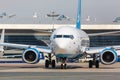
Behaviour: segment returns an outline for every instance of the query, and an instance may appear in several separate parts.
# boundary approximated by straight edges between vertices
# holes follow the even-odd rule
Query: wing
[[[40,46],[28,45],[19,44],[7,43],[0,43],[0,46],[4,46],[18,49],[23,49],[34,48],[40,51],[40,52],[51,53],[52,51],[51,47],[45,46]]]
[[[112,31],[108,32],[96,33],[88,34],[88,36],[96,36],[103,35],[107,35],[111,34],[120,33],[120,31]]]
[[[111,46],[99,47],[90,47],[86,49],[86,53],[89,54],[97,54],[108,48],[115,49],[116,50],[120,50],[120,45],[116,46]]]
[[[6,43],[4,42],[5,30],[3,29],[1,34],[0,43],[0,56],[3,56],[4,52],[4,46],[18,49],[24,49],[25,50],[29,48],[33,48],[38,50],[39,52],[46,53],[51,53],[52,52],[52,48],[47,46],[42,46],[28,45],[20,44]],[[13,57],[16,55],[12,56]],[[21,55],[20,54],[20,56],[21,56]]]
[[[90,47],[86,49],[86,53],[90,54],[99,53],[107,48],[112,48],[118,50],[120,49],[120,45],[118,46],[111,46],[97,47]],[[88,36],[97,36],[106,35],[113,34],[120,33],[120,31],[112,31],[108,32],[96,33],[88,34]]]
[[[99,53],[106,48],[108,47],[90,47],[88,48],[87,48],[85,52],[88,54],[95,54]]]

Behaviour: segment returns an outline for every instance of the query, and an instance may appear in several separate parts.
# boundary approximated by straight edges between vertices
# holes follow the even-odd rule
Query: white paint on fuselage
[[[51,45],[53,48],[53,52],[56,54],[66,54],[64,55],[69,54],[73,54],[71,55],[80,54],[78,53],[82,54],[85,50],[85,47],[86,49],[89,45],[89,38],[87,34],[82,30],[77,29],[73,27],[63,27],[56,29],[53,33],[50,40],[51,40]],[[68,35],[67,37],[65,36]]]

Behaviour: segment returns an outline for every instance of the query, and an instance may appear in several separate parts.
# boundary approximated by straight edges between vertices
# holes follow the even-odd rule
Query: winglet
[[[81,0],[78,0],[78,7],[77,18],[76,27],[77,29],[81,29]]]

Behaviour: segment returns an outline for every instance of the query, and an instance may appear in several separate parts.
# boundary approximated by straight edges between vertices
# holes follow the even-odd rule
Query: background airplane
[[[54,31],[51,36],[50,40],[51,42],[49,46],[48,47],[40,46],[27,45],[19,44],[7,43],[1,42],[0,45],[1,46],[14,47],[12,48],[24,49],[24,52],[22,54],[23,61],[27,63],[32,64],[38,63],[41,58],[40,57],[43,53],[47,53],[48,55],[46,56],[45,65],[46,68],[49,68],[49,65],[51,65],[53,69],[54,68],[56,67],[56,63],[59,62],[61,62],[61,68],[63,69],[67,68],[67,60],[72,59],[78,59],[82,57],[84,57],[88,54],[93,55],[93,60],[90,60],[89,63],[89,68],[92,68],[94,64],[96,68],[99,68],[99,62],[103,63],[104,64],[109,65],[120,61],[119,55],[120,55],[118,52],[120,48],[120,46],[116,46],[94,47],[89,47],[90,45],[89,36],[102,35],[106,34],[115,33],[119,32],[120,31],[114,32],[99,33],[95,34],[88,34],[82,30],[81,29],[81,0],[78,0],[78,9],[77,18],[76,27],[70,27],[68,26],[59,28]],[[56,59],[53,59],[53,56],[56,56]]]
[[[8,14],[5,12],[3,12],[0,16],[0,18],[5,18],[3,17],[11,18],[17,15],[13,14]]]

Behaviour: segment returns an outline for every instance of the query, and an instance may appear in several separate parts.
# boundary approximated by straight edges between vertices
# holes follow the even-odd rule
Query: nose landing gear
[[[66,69],[67,68],[66,59],[67,58],[61,58],[61,69]]]

